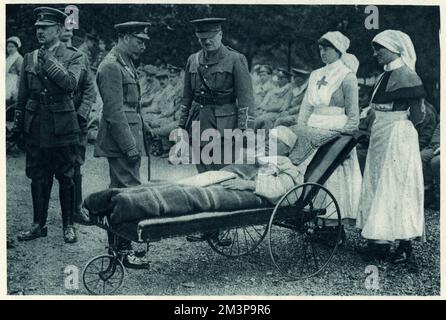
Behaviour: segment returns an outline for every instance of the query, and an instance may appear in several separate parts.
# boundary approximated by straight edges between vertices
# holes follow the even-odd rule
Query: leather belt
[[[67,101],[71,99],[71,96],[66,94],[60,95],[48,94],[47,92],[43,92],[39,93],[32,92],[30,95],[30,99],[37,101],[44,104],[48,104],[48,102],[58,102]]]
[[[199,104],[204,106],[205,105],[219,105],[230,104],[235,103],[235,98],[233,97],[227,96],[229,97],[220,97],[214,98],[202,96],[194,96],[193,100]]]

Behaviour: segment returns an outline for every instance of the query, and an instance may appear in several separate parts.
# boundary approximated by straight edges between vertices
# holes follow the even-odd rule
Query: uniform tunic
[[[140,160],[132,165],[126,162],[126,153],[137,150],[142,155],[147,155],[143,133],[143,123],[140,111],[140,89],[136,71],[130,58],[118,47],[114,47],[104,59],[98,68],[97,77],[97,83],[100,94],[103,101],[103,109],[94,154],[95,156],[108,158],[110,169],[110,176],[111,180],[110,187],[126,187],[140,184]]]
[[[95,148],[95,156],[102,157],[124,157],[127,152],[131,150],[138,150],[142,155],[146,155],[142,131],[143,126],[140,111],[140,96],[139,85],[136,71],[131,63],[129,58],[118,48],[114,47],[104,59],[100,65],[97,74],[97,84],[103,103],[103,109],[97,141]]]
[[[245,130],[254,126],[254,102],[252,82],[245,56],[229,47],[222,45],[212,57],[206,58],[202,50],[190,56],[186,64],[181,114],[179,123],[180,127],[185,127],[193,114],[198,114],[198,118],[201,132],[207,129],[216,129],[223,138],[224,129],[237,129]],[[207,166],[203,165],[196,166],[199,171],[216,170],[225,165],[212,164]],[[208,91],[200,76],[199,71],[212,91],[213,95]],[[232,144],[231,140],[222,142],[222,149],[227,144]]]
[[[78,115],[75,108],[72,96],[81,76],[82,64],[82,55],[73,49],[58,43],[51,49],[52,55],[42,65],[38,61],[38,49],[25,55],[19,85],[15,122],[15,130],[25,134],[27,152],[26,157],[26,166],[27,176],[32,179],[39,179],[51,176],[54,172],[57,178],[64,183],[71,183],[75,158],[74,146],[79,143],[79,132]]]
[[[184,107],[183,108],[180,124],[184,124],[189,116],[189,112],[193,106],[197,106],[201,109],[199,118],[202,131],[208,128],[216,128],[222,135],[224,129],[245,129],[253,127],[253,108],[254,104],[253,89],[246,59],[242,54],[223,45],[211,59],[206,59],[202,50],[190,56],[187,62],[185,73],[183,96],[181,103]],[[217,100],[225,103],[217,104],[209,103],[201,104],[198,100],[202,98],[206,101],[212,101],[212,97],[208,92],[202,82],[198,73],[199,68],[204,78],[215,92]]]

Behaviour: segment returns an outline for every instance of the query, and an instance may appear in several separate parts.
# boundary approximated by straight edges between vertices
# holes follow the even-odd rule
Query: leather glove
[[[38,55],[37,55],[39,63],[42,64],[44,64],[52,55],[52,53],[48,50],[42,47],[41,47],[38,52]]]
[[[136,164],[140,158],[140,154],[138,150],[136,149],[132,149],[126,153],[126,159],[129,164],[132,165]]]
[[[18,131],[12,131],[11,135],[7,138],[10,138],[8,139],[15,142],[18,147],[22,150],[25,150],[26,142],[26,141],[25,137],[23,133]]]
[[[78,119],[78,123],[81,130],[81,132],[83,132],[87,131],[88,121],[88,120],[83,117],[82,116],[78,114],[77,119]]]
[[[24,134],[20,134],[17,138],[17,145],[21,150],[25,150],[26,148],[26,140]]]
[[[180,108],[181,109],[180,114],[179,122],[178,127],[182,129],[186,129],[186,125],[189,115],[189,109],[187,106],[183,105],[181,105]]]

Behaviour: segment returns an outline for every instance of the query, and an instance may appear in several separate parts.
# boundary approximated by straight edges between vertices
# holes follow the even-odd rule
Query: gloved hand
[[[43,47],[41,47],[38,51],[38,53],[37,58],[38,56],[38,61],[40,64],[44,64],[46,62],[50,55],[50,52],[46,49]]]
[[[180,114],[179,122],[178,127],[182,129],[186,129],[186,125],[189,115],[189,109],[187,106],[183,105],[181,105],[180,108],[181,109]]]
[[[13,142],[14,140],[16,144],[21,150],[25,150],[26,142],[26,141],[25,137],[23,133],[17,131],[13,131],[11,136],[10,137],[10,138]]]
[[[53,56],[53,52],[46,49],[46,48],[43,47],[39,48],[39,49],[37,57],[38,57],[38,61],[41,63],[45,63],[47,60],[52,58]]]
[[[78,122],[81,132],[85,132],[87,131],[88,121],[87,119],[86,119],[82,116],[78,114],[77,116]]]
[[[126,153],[126,159],[129,164],[132,165],[136,164],[140,158],[141,157],[139,151],[136,149],[132,149]]]

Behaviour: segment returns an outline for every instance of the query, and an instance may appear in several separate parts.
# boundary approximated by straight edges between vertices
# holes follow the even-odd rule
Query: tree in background
[[[151,40],[142,62],[155,64],[169,63],[184,67],[187,57],[200,48],[189,20],[210,16],[228,17],[228,22],[224,26],[224,43],[245,54],[250,65],[257,63],[266,63],[287,68],[307,66],[314,69],[321,66],[317,48],[317,39],[328,30],[339,30],[352,40],[350,52],[356,55],[361,63],[358,72],[359,77],[368,76],[373,70],[380,70],[373,57],[370,42],[375,35],[385,29],[397,29],[407,33],[412,38],[418,55],[417,69],[428,90],[430,99],[438,108],[439,102],[438,92],[440,75],[440,58],[439,35],[440,21],[439,8],[434,6],[379,6],[379,30],[367,30],[364,26],[364,21],[367,16],[364,12],[365,6],[341,5],[215,5],[141,4],[78,4],[80,16],[80,30],[75,31],[75,36],[82,37],[85,32],[94,32],[109,43],[117,38],[113,25],[124,21],[135,20],[150,21],[152,25],[150,32]],[[30,51],[38,46],[34,36],[29,35],[35,35],[33,9],[38,5],[7,5],[7,36],[18,35],[23,41],[22,54]]]

